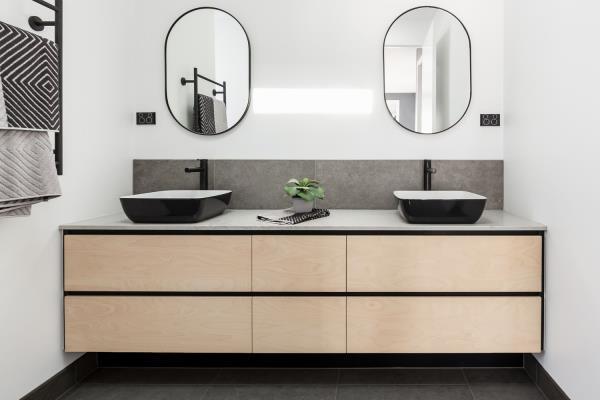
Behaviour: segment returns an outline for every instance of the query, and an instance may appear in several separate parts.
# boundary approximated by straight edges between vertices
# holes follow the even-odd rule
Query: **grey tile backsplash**
[[[291,160],[219,160],[215,162],[214,175],[216,188],[232,190],[233,192],[230,208],[237,209],[282,209],[290,206],[290,201],[282,190],[283,186],[290,178],[313,177],[315,172],[315,161]]]
[[[200,185],[200,178],[199,173],[185,173],[185,167],[199,167],[199,160],[133,160],[133,193],[136,194],[164,190],[188,190],[199,189]],[[209,161],[209,189],[212,188],[212,172],[214,169],[214,161]]]
[[[316,161],[316,178],[321,181],[326,191],[326,198],[323,202],[324,207],[343,209],[393,209],[397,207],[397,202],[393,195],[392,190],[422,190],[422,161],[389,161],[353,160],[351,161]]]
[[[231,209],[282,209],[290,206],[290,200],[284,194],[282,188],[289,178],[314,177],[321,181],[326,191],[326,199],[317,205],[334,209],[395,209],[397,205],[392,190],[422,190],[422,161],[417,160],[210,160],[209,165],[209,188],[233,190]],[[433,190],[466,190],[487,196],[487,209],[503,209],[503,160],[433,160],[433,166],[437,171],[432,180]],[[199,189],[199,174],[186,174],[183,168],[198,165],[198,160],[134,160],[133,175],[133,193],[140,193],[159,190]]]
[[[503,209],[504,183],[504,174],[503,161],[495,160],[440,160],[432,163],[437,172],[432,179],[432,188],[438,190],[463,190],[472,192],[486,196],[488,200],[485,208],[492,209]]]

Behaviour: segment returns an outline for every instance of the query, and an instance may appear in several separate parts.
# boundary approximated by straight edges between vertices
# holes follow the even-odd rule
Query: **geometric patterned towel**
[[[200,94],[198,94],[194,100],[194,108],[193,113],[194,117],[192,130],[196,133],[204,135],[212,135],[216,134],[215,122],[214,101],[211,97]]]
[[[58,52],[57,46],[51,41],[0,21],[0,127],[47,130],[56,131],[60,129],[59,107]]]
[[[19,130],[6,130],[0,129],[0,216],[29,215],[32,205],[61,195],[52,146],[47,132]]]

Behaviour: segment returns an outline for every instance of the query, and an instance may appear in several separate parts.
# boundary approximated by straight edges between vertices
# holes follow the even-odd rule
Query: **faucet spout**
[[[423,189],[426,191],[431,191],[432,189],[432,175],[436,173],[437,171],[436,169],[432,167],[432,163],[431,160],[424,160],[423,177]]]

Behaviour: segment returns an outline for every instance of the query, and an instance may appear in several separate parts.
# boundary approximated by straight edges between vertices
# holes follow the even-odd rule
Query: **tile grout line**
[[[470,394],[471,394],[472,399],[475,400],[475,396],[472,390],[471,385],[464,370],[464,368],[461,368],[461,371],[464,378]]]
[[[335,389],[334,400],[337,400],[338,396],[339,387],[341,375],[341,369],[337,369],[336,384]]]

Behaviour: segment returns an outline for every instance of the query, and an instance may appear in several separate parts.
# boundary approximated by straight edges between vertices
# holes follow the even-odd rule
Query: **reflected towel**
[[[211,97],[200,94],[199,93],[195,100],[194,104],[193,131],[205,135],[212,135],[223,132],[227,129],[226,114],[226,108],[224,103]]]
[[[0,130],[0,216],[29,215],[33,204],[51,199],[61,195],[51,142],[47,132],[20,130]]]
[[[225,131],[228,129],[227,122],[226,107],[225,103],[219,100],[215,99],[213,101],[215,127],[216,133],[220,133]]]

